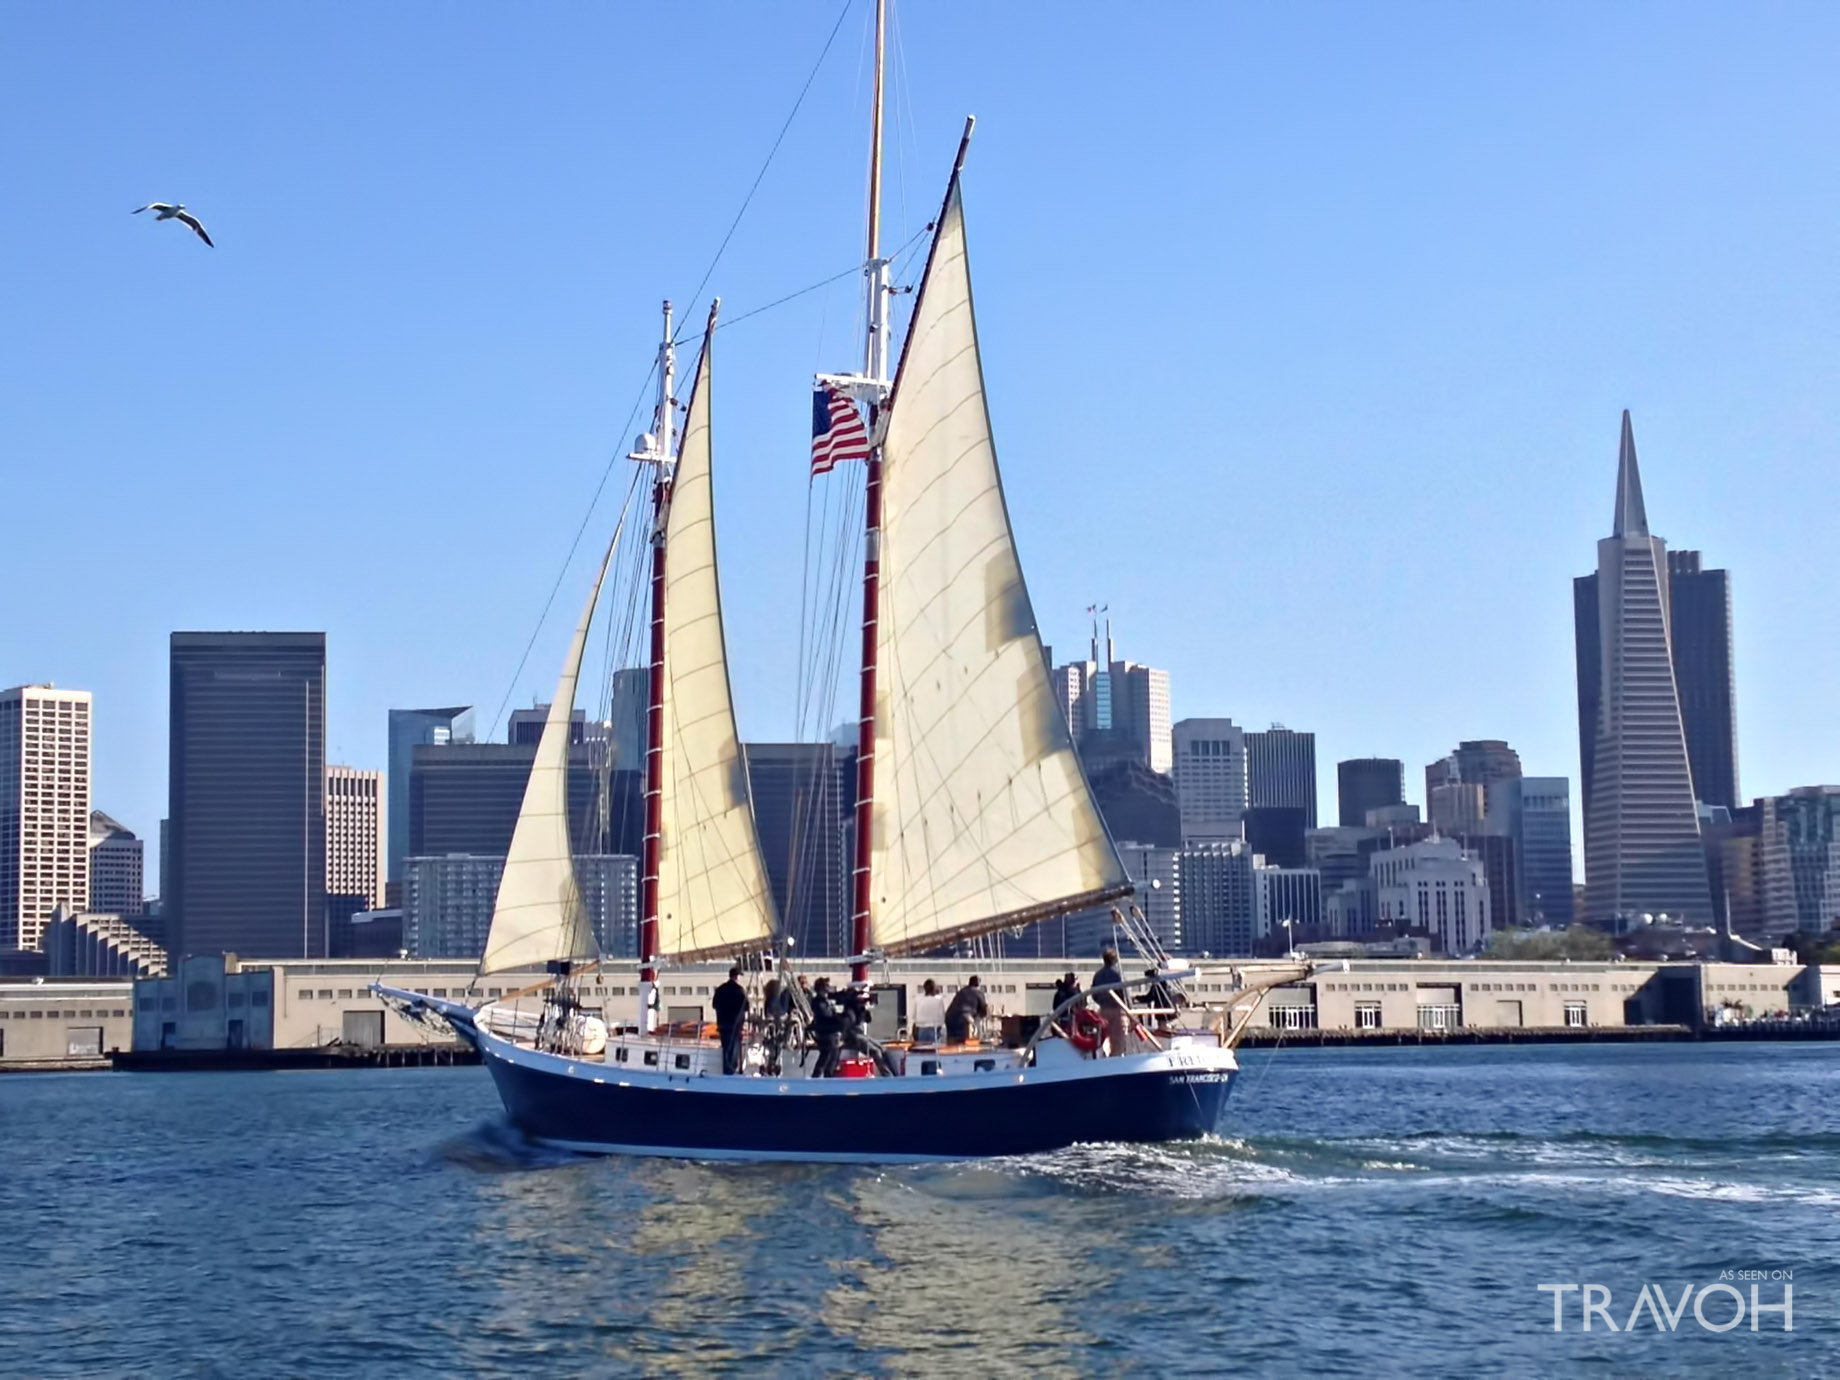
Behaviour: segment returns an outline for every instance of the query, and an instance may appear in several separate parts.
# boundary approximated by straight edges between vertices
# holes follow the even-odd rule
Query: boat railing
[[[1164,1046],[1142,1022],[1143,1017],[1174,1019],[1198,1009],[1218,1012],[1209,1027],[1229,1049],[1236,1043],[1272,988],[1294,982],[1312,971],[1309,964],[1295,964],[1273,972],[1263,972],[1241,985],[1222,1002],[1179,1001],[1168,1006],[1147,1006],[1119,1003],[1137,1036],[1159,1051]],[[1024,1060],[1032,1059],[1036,1046],[1046,1038],[1067,1038],[1070,1033],[1065,1022],[1089,1001],[1103,1010],[1105,993],[1129,993],[1163,985],[1166,990],[1183,981],[1201,976],[1198,969],[1189,968],[1130,979],[1077,993],[1055,1005],[1023,1047]]]

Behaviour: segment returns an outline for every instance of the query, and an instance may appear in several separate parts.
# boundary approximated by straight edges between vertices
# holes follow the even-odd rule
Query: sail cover
[[[710,395],[710,338],[707,334],[688,404],[666,521],[666,557],[664,715],[665,758],[660,849],[658,954],[684,960],[761,947],[775,932],[773,904],[756,832],[747,773],[736,730],[726,658],[717,573],[711,472]]]
[[[610,543],[574,634],[540,739],[501,878],[480,972],[487,973],[542,965],[551,960],[585,960],[597,957],[597,946],[574,873],[568,815],[568,763],[572,717],[580,668],[592,617],[614,549]]]
[[[887,953],[908,952],[1101,903],[1129,892],[1129,880],[1097,810],[1051,686],[998,475],[978,350],[959,185],[953,177],[891,398],[884,451],[871,926],[873,941]]]

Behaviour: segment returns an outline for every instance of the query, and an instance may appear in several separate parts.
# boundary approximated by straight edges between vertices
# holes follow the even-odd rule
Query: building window
[[[1431,1030],[1455,1030],[1461,1027],[1461,1005],[1447,1004],[1439,1005],[1421,1005],[1418,1009],[1418,1025],[1420,1029]]]
[[[1284,1030],[1316,1029],[1316,1012],[1314,1006],[1299,1005],[1271,1006],[1269,1016],[1271,1027]]]
[[[1381,1004],[1377,1001],[1362,1001],[1355,1004],[1355,1025],[1357,1029],[1379,1029],[1381,1025]]]
[[[1583,1002],[1573,1002],[1569,1001],[1564,1004],[1564,1025],[1569,1028],[1581,1028],[1587,1026],[1587,1005]]]

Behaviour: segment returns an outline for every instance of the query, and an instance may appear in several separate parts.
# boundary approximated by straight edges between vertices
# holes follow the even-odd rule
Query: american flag
[[[820,385],[813,392],[812,475],[828,473],[840,460],[867,460],[871,449],[865,424],[853,400],[831,385]]]

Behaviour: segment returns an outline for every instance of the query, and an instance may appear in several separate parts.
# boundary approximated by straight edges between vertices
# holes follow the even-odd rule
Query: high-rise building
[[[1762,863],[1766,932],[1778,938],[1796,932],[1821,934],[1840,926],[1840,785],[1802,787],[1757,802],[1761,815],[1759,859]]]
[[[1149,929],[1163,949],[1171,954],[1186,954],[1180,881],[1180,849],[1148,846],[1126,841],[1118,845],[1118,852],[1136,889],[1131,902],[1142,912]]]
[[[1247,754],[1249,807],[1254,808],[1275,806],[1302,808],[1305,813],[1305,828],[1317,828],[1316,768],[1314,734],[1290,730],[1275,723],[1270,730],[1249,732],[1244,735]]]
[[[1086,769],[1095,804],[1113,839],[1132,839],[1141,844],[1173,848],[1181,845],[1182,829],[1177,787],[1169,776],[1156,773],[1135,759],[1106,761]]]
[[[1637,914],[1660,913],[1695,924],[1711,923],[1713,912],[1673,667],[1665,542],[1649,532],[1629,414],[1624,412],[1612,536],[1599,542],[1597,579],[1599,674],[1591,784],[1585,815],[1587,919],[1606,925]]]
[[[514,745],[535,747],[540,741],[549,716],[550,704],[543,703],[512,711],[508,717],[506,743]],[[591,737],[584,709],[577,708],[572,711],[570,723],[570,744],[582,744]]]
[[[1435,824],[1439,816],[1432,797],[1439,787],[1447,785],[1478,786],[1483,790],[1479,809],[1487,810],[1487,792],[1496,782],[1516,778],[1523,774],[1519,754],[1503,740],[1465,740],[1448,756],[1428,765],[1426,769],[1426,816]],[[1447,804],[1446,810],[1464,814],[1473,802],[1466,796],[1455,804]]]
[[[318,632],[174,632],[171,637],[169,760],[170,894],[161,898],[169,950],[175,964],[186,955],[231,952],[251,958],[319,957],[324,953],[325,841],[325,634]]]
[[[1097,625],[1094,625],[1091,656],[1087,661],[1050,668],[1050,680],[1082,759],[1091,763],[1123,759],[1139,761],[1157,773],[1169,773],[1172,765],[1169,678],[1165,671],[1114,658],[1110,624],[1107,619],[1102,660]]]
[[[361,910],[373,910],[381,906],[384,891],[383,860],[381,845],[384,787],[383,773],[333,764],[327,768],[326,797],[327,838],[326,851],[326,887],[328,893],[364,898]]]
[[[1216,957],[1249,956],[1256,952],[1259,907],[1252,849],[1242,840],[1188,843],[1180,851],[1178,863],[1178,891],[1181,899],[1184,936],[1188,954]]]
[[[91,693],[83,690],[61,690],[49,685],[28,685],[0,691],[0,947],[39,948],[42,931],[56,906],[66,906],[73,912],[89,911],[89,822],[91,798]]]
[[[1287,867],[1302,867],[1307,863],[1307,813],[1302,806],[1252,806],[1242,816],[1243,836],[1251,851],[1263,857],[1272,865]]]
[[[450,743],[446,745],[416,745],[411,752],[407,853],[416,857],[459,853],[502,857],[507,854],[536,752],[535,746],[494,743]],[[573,845],[578,854],[638,853],[643,834],[643,813],[638,803],[638,773],[614,773],[607,779],[608,807],[602,810],[602,774],[596,767],[597,744],[580,744],[570,747],[568,785],[569,821]]]
[[[505,860],[503,856],[454,855],[405,858],[402,937],[411,957],[473,959],[483,954]],[[638,860],[628,855],[577,855],[572,860],[583,903],[603,958],[629,958],[637,955]]]
[[[1480,830],[1486,811],[1487,798],[1484,786],[1479,783],[1450,781],[1434,787],[1428,792],[1429,823],[1438,833],[1451,834],[1467,833]]]
[[[1228,718],[1189,718],[1176,723],[1172,728],[1174,785],[1179,809],[1183,843],[1241,838],[1242,818],[1248,804],[1248,782],[1244,732]]]
[[[782,931],[793,940],[795,956],[833,957],[851,954],[851,879],[855,798],[855,752],[826,743],[754,743],[743,745],[763,859]]]
[[[89,910],[94,913],[117,915],[126,920],[139,918],[145,910],[143,845],[136,835],[104,812],[92,809],[89,824]]]
[[[614,770],[643,771],[646,733],[646,718],[649,708],[649,668],[639,667],[616,670],[610,680],[608,735],[610,747],[610,764]]]
[[[1260,938],[1284,938],[1300,943],[1308,933],[1320,930],[1323,923],[1323,895],[1321,874],[1313,868],[1285,868],[1259,865],[1254,872],[1258,904],[1258,933]]]
[[[1563,777],[1518,777],[1496,782],[1490,789],[1486,830],[1512,838],[1516,859],[1518,915],[1512,920],[1504,915],[1497,919],[1497,928],[1510,923],[1565,928],[1573,922],[1573,879],[1569,781]],[[1496,889],[1492,894],[1498,902],[1503,894]]]
[[[1373,853],[1370,871],[1377,889],[1379,923],[1401,929],[1428,932],[1445,954],[1470,953],[1485,943],[1494,926],[1484,863],[1468,855],[1455,839],[1434,839]]]
[[[401,882],[401,861],[409,852],[410,777],[414,747],[472,742],[473,734],[473,710],[467,706],[423,709],[391,709],[388,714],[388,746],[386,882]]]
[[[1699,551],[1667,551],[1667,612],[1670,653],[1695,797],[1701,803],[1740,809],[1736,739],[1732,597],[1729,571],[1703,569]],[[1598,576],[1592,573],[1573,581],[1578,680],[1582,802],[1588,819],[1590,810],[1602,676]]]
[[[1369,810],[1403,803],[1403,763],[1398,759],[1367,758],[1342,761],[1337,766],[1338,796],[1338,819],[1340,827],[1363,827]]]

